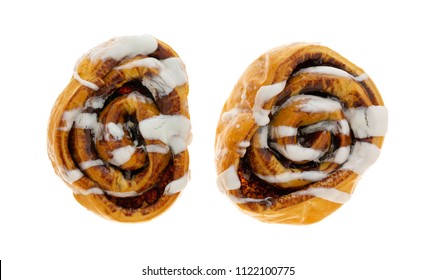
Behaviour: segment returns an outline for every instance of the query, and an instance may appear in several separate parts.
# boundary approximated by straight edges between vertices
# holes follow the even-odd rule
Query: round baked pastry
[[[297,43],[272,49],[261,56],[250,65],[240,79],[224,105],[216,132],[215,152],[219,186],[240,209],[252,216],[266,222],[297,224],[309,224],[319,221],[333,212],[349,199],[361,174],[378,158],[387,128],[387,110],[375,85],[365,72],[343,57],[326,47],[314,44]]]
[[[149,220],[166,210],[176,200],[181,190],[187,185],[189,174],[189,160],[187,146],[191,138],[187,96],[188,86],[184,64],[178,56],[168,45],[149,35],[114,38],[90,50],[77,62],[72,79],[58,98],[51,113],[48,130],[48,154],[55,171],[73,191],[76,200],[90,210],[106,218],[124,222],[133,222]]]

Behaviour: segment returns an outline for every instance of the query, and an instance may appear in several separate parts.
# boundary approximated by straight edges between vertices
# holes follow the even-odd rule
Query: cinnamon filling
[[[116,197],[105,194],[106,197],[113,203],[122,208],[130,210],[139,209],[139,208],[149,206],[157,202],[163,194],[166,186],[173,181],[173,172],[174,166],[172,161],[162,175],[158,183],[149,190],[140,195],[132,197]]]
[[[105,165],[100,168],[94,167],[99,169],[98,172],[104,172],[99,175],[109,181],[106,182],[109,186],[114,178],[109,174],[103,174],[109,172],[109,167],[117,170],[121,172],[125,180],[133,180],[144,176],[143,172],[148,166],[148,161],[142,162],[137,162],[137,167],[131,167],[124,168],[112,164],[105,160],[103,155],[99,153],[95,139],[103,137],[102,135],[94,135],[95,131],[91,129],[84,129],[82,132],[72,129],[68,142],[69,150],[71,150],[73,158],[78,167],[83,160],[79,159],[78,153],[85,154],[87,158],[102,159]],[[120,207],[128,210],[132,210],[151,205],[157,202],[163,194],[166,186],[173,180],[174,162],[171,160],[155,184],[139,195],[130,197],[118,197],[104,194],[110,201]],[[111,103],[116,101],[116,99],[134,92],[138,92],[145,97],[154,100],[154,98],[149,90],[138,80],[134,80],[125,84],[119,88],[111,92],[105,99],[103,108],[98,108],[88,107],[84,112],[92,114],[96,113],[98,119],[106,106],[110,106]],[[122,120],[123,125],[128,139],[135,142],[136,147],[144,146],[145,142],[139,130],[138,120],[135,115],[125,114]],[[106,145],[123,145],[117,141],[109,141]],[[86,169],[80,171],[87,173]],[[96,184],[96,188],[102,185]]]

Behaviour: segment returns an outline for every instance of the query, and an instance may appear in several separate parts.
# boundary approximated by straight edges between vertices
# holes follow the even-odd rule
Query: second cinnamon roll
[[[314,44],[298,43],[273,49],[262,55],[249,66],[238,82],[225,104],[217,126],[215,148],[218,185],[240,209],[259,220],[278,223],[307,224],[319,221],[337,209],[350,198],[358,179],[378,158],[387,128],[388,112],[374,83],[364,71],[337,53],[326,47]]]

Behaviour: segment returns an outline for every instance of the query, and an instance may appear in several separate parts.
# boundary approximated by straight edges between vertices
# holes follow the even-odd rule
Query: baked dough
[[[189,176],[189,160],[187,148],[191,135],[187,98],[188,92],[188,84],[184,64],[175,52],[165,43],[149,35],[127,36],[114,38],[90,50],[77,62],[72,79],[56,101],[51,113],[48,130],[48,154],[55,171],[72,190],[77,201],[90,210],[106,218],[124,222],[146,221],[162,213],[173,203],[187,183]]]
[[[294,224],[309,224],[319,221],[333,212],[349,199],[361,174],[378,158],[386,131],[388,114],[376,86],[363,70],[327,47],[316,44],[297,43],[272,49],[261,56],[250,65],[240,79],[224,105],[216,130],[215,153],[219,187],[241,210],[261,221]]]

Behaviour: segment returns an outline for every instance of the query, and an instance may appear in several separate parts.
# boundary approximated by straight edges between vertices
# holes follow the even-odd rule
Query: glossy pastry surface
[[[242,76],[224,105],[216,132],[215,152],[219,186],[240,209],[252,216],[266,222],[297,224],[307,224],[319,221],[333,212],[349,199],[359,178],[378,158],[387,128],[388,114],[376,86],[364,71],[337,53],[326,47],[314,44],[298,43],[272,49],[253,62]]]
[[[187,100],[188,90],[188,83],[184,65],[180,58],[168,45],[149,35],[116,37],[92,49],[81,57],[75,66],[72,79],[58,98],[51,113],[48,130],[48,153],[55,171],[73,191],[76,200],[90,210],[104,217],[125,222],[146,221],[165,211],[175,200],[187,183],[189,175],[189,160],[187,148],[191,137],[191,130]]]

